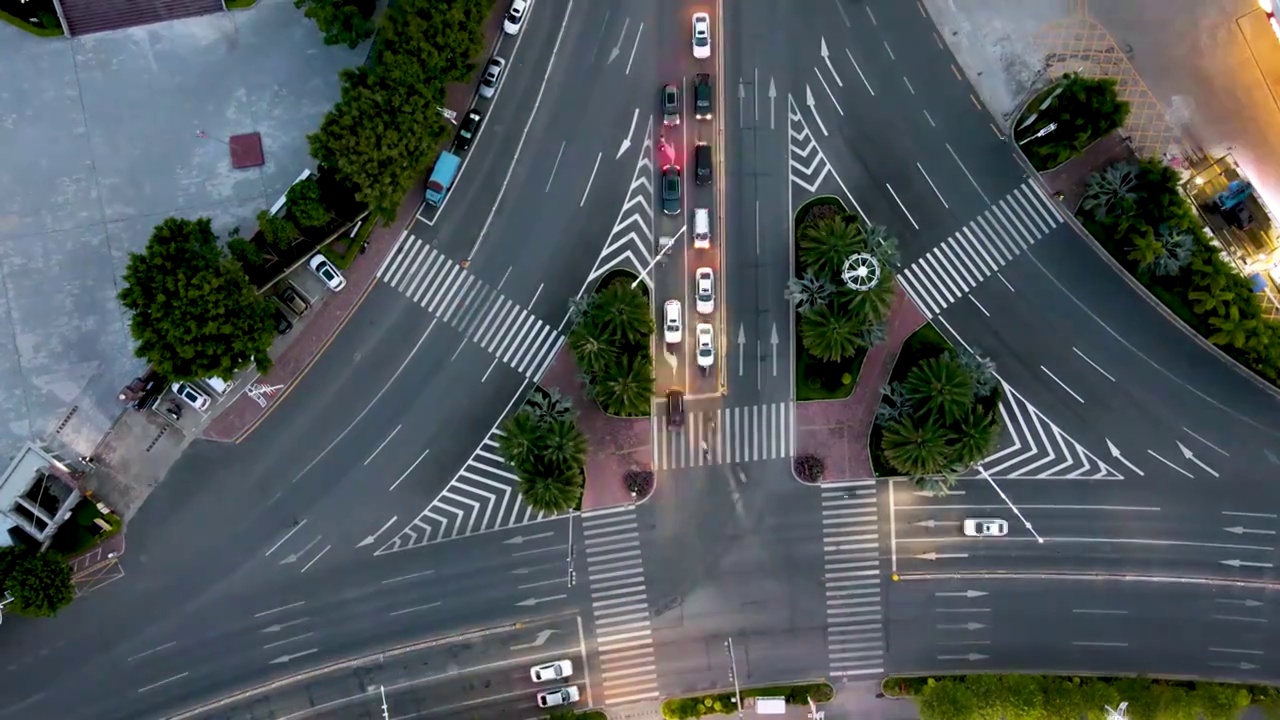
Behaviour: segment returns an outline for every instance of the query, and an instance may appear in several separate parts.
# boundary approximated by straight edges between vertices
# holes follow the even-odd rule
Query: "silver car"
[[[479,95],[484,98],[488,99],[493,97],[499,84],[502,73],[505,67],[505,61],[502,57],[494,56],[486,66],[482,75],[479,85]]]

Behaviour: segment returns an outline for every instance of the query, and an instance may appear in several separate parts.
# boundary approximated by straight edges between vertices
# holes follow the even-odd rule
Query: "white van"
[[[203,379],[202,383],[219,396],[225,396],[236,384],[234,380],[229,382],[216,377]]]
[[[694,211],[694,221],[693,236],[695,249],[707,249],[710,247],[711,235],[709,213],[709,209],[705,208],[696,208]]]

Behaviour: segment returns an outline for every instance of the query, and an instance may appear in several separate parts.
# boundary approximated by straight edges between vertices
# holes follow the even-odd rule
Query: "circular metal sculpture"
[[[841,275],[842,279],[849,288],[860,291],[869,290],[878,284],[880,277],[880,265],[876,258],[867,253],[857,253],[847,258],[844,263]]]

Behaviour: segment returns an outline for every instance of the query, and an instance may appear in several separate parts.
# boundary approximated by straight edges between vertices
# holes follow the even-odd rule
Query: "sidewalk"
[[[1064,196],[1062,202],[1068,211],[1073,212],[1079,205],[1084,196],[1090,176],[1099,171],[1117,162],[1130,160],[1136,164],[1139,160],[1120,131],[1116,130],[1092,143],[1083,153],[1067,161],[1054,169],[1040,173],[1045,183],[1052,192],[1060,193]]]
[[[796,435],[796,455],[813,454],[823,458],[826,466],[825,481],[874,478],[867,443],[881,399],[881,389],[888,381],[901,346],[909,336],[927,321],[924,316],[899,285],[895,285],[895,294],[887,324],[887,339],[868,351],[859,373],[853,393],[847,399],[797,402],[795,413]]]
[[[634,501],[624,485],[623,478],[626,472],[633,469],[652,470],[652,451],[650,439],[651,418],[619,418],[605,414],[593,401],[585,397],[577,377],[579,372],[567,342],[558,352],[539,383],[545,389],[557,389],[572,400],[573,408],[578,412],[578,425],[588,440],[589,447],[585,470],[585,485],[582,504],[583,511],[626,505]]]

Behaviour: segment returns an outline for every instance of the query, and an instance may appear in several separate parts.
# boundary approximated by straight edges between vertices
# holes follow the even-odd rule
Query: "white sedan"
[[[963,522],[963,535],[974,537],[1001,537],[1006,535],[1008,531],[1008,524],[1006,520],[999,518],[966,518]]]
[[[508,12],[504,17],[503,30],[508,35],[517,35],[521,29],[527,8],[527,0],[512,0]]]
[[[696,59],[706,59],[710,57],[711,51],[710,19],[708,14],[700,12],[692,15],[693,38],[692,43],[693,54]]]
[[[575,703],[580,699],[580,691],[576,685],[571,685],[565,687],[552,690],[542,691],[537,694],[537,702],[540,707],[553,707]]]
[[[708,315],[714,313],[715,299],[715,289],[714,275],[712,269],[708,267],[697,268],[695,275],[695,293],[696,303],[695,307],[697,314]]]
[[[316,254],[309,260],[309,267],[325,284],[330,290],[336,292],[341,290],[345,287],[346,281],[336,267],[322,254]]]
[[[682,319],[682,309],[679,301],[673,299],[668,301],[664,304],[663,325],[664,342],[668,344],[677,344],[681,342],[683,336]]]
[[[531,679],[538,683],[564,679],[572,675],[574,670],[571,660],[565,659],[533,667],[530,671]]]
[[[696,325],[697,351],[696,361],[698,366],[702,368],[709,368],[714,364],[715,358],[715,347],[713,326],[708,323],[700,323]]]

